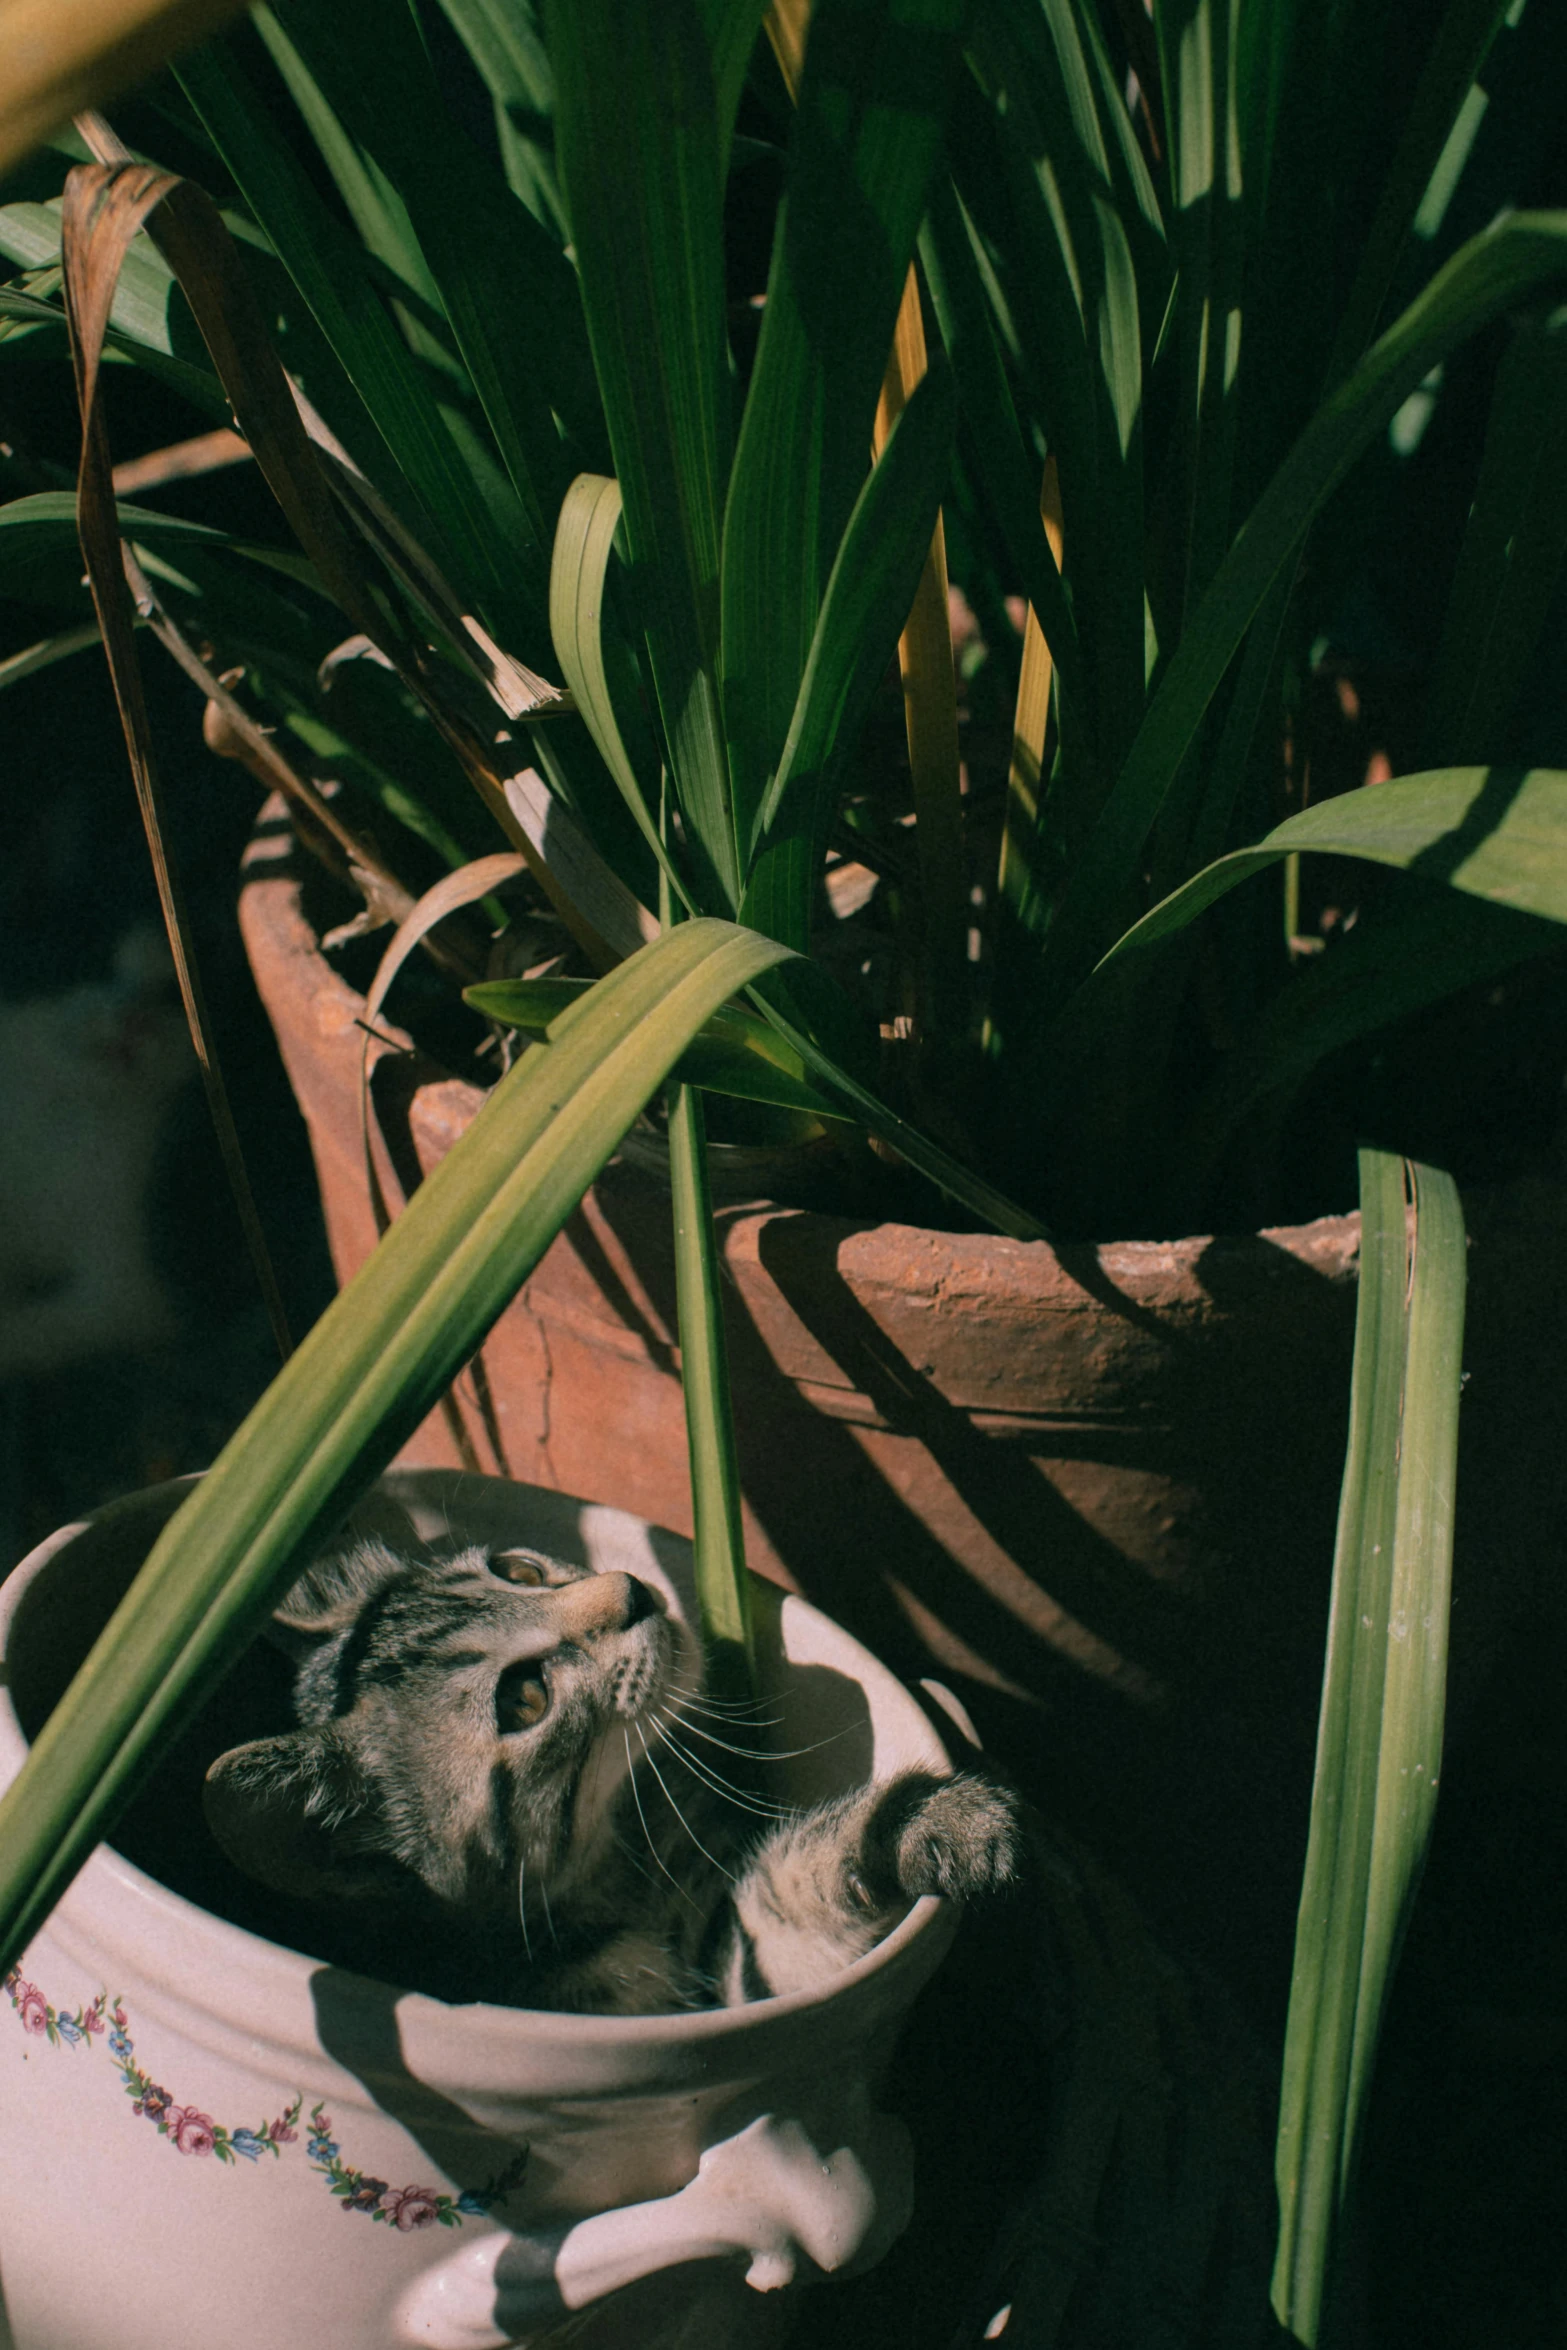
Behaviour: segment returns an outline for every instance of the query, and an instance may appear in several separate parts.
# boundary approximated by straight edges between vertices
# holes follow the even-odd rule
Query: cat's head
[[[316,1565],[297,1583],[275,1620],[276,1635],[301,1658],[295,1696],[300,1729],[229,1750],[210,1768],[204,1798],[216,1838],[240,1868],[279,1891],[312,1900],[431,1905],[470,1931],[515,1921],[521,1884],[542,1882],[554,1895],[591,1870],[644,1717],[675,1683],[694,1680],[694,1643],[648,1586],[626,1573],[593,1574],[530,1550],[469,1549],[443,1559],[366,1540]]]

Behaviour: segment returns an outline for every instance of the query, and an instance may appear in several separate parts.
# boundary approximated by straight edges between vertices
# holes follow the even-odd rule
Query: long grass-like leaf
[[[300,54],[269,7],[257,5],[251,19],[301,115],[364,245],[419,301],[418,312],[402,312],[402,323],[418,356],[436,357],[446,370],[462,375],[453,355],[430,331],[429,320],[444,320],[437,283],[430,272],[399,193],[383,171],[346,132]]]
[[[879,462],[865,479],[830,576],[777,770],[757,813],[743,918],[802,950],[808,937],[820,861],[833,811],[841,759],[851,750],[921,579],[950,465],[953,406],[950,374],[943,363],[927,373],[893,430]]]
[[[1293,853],[1309,851],[1359,857],[1434,879],[1500,906],[1559,922],[1567,921],[1567,771],[1464,767],[1414,775],[1321,802],[1286,820],[1257,845],[1220,858],[1162,901],[1119,939],[1099,967],[1175,933],[1251,874]]]
[[[480,612],[526,651],[516,614],[542,605],[542,560],[531,580],[496,538],[490,510],[455,441],[435,395],[371,282],[352,237],[322,199],[255,94],[228,44],[218,42],[183,62],[179,81],[257,222],[264,229],[340,367],[351,398],[365,419],[358,436],[382,497],[389,500],[455,584],[465,609]]]
[[[943,1193],[993,1229],[1017,1240],[1049,1240],[1050,1234],[1043,1224],[896,1114],[872,1090],[860,1082],[790,1018],[779,1002],[757,989],[754,996],[759,1009],[845,1118],[854,1119],[932,1182]]]
[[[1406,1237],[1404,1162],[1386,1152],[1361,1152],[1361,1293],[1308,1853],[1300,1907],[1285,2054],[1277,2162],[1281,2222],[1273,2305],[1295,2339],[1313,2346],[1331,2322],[1373,2056],[1433,1824],[1442,1741],[1465,1282],[1465,1234],[1455,1185],[1443,1172],[1412,1167],[1415,1213],[1411,1246]]]
[[[0,505],[0,580],[6,593],[28,598],[39,578],[71,565],[79,577],[80,565],[73,563],[76,544],[76,503],[69,491],[39,491]],[[117,501],[116,509],[121,536],[138,544],[158,549],[176,566],[198,548],[212,548],[281,572],[298,583],[318,585],[307,563],[281,550],[237,539],[209,525],[125,501]]]
[[[628,678],[618,700],[611,687],[610,668],[618,641],[606,624],[607,576],[622,512],[619,484],[609,477],[581,473],[571,484],[558,517],[550,574],[550,626],[557,655],[579,711],[608,770],[646,842],[681,897],[685,893],[651,813],[646,786],[624,738],[622,719],[633,726],[640,715],[631,690],[636,680]],[[653,753],[643,728],[637,741],[644,774],[651,768]]]
[[[613,973],[499,1084],[481,1116],[419,1189],[387,1238],[314,1328],[170,1525],[44,1730],[0,1807],[0,1965],[12,1963],[151,1766],[160,1740],[211,1690],[260,1627],[280,1591],[437,1399],[534,1264],[642,1106],[707,1016],[785,950],[724,923],[685,923]]]
[[[844,1106],[809,1079],[804,1061],[761,1016],[732,1003],[713,1015],[683,1054],[673,1073],[683,1086],[805,1112],[818,1117],[843,1119]],[[588,981],[568,978],[480,982],[464,991],[464,1001],[483,1015],[532,1035],[542,1035],[587,990]]]
[[[1457,764],[1481,758],[1496,743],[1546,622],[1567,547],[1567,472],[1560,460],[1567,429],[1567,309],[1558,309],[1548,319],[1521,323],[1498,373],[1480,475],[1453,583],[1426,716],[1425,743],[1429,758]]]
[[[1181,343],[1180,410],[1171,462],[1179,471],[1182,610],[1194,608],[1228,546],[1242,323],[1241,153],[1237,109],[1239,0],[1171,0],[1158,15],[1174,202],[1170,237],[1179,274],[1176,331]]]
[[[549,49],[556,73],[557,156],[625,519],[634,613],[646,636],[678,803],[685,819],[697,902],[730,912],[740,903],[740,876],[719,701],[718,606],[720,522],[732,448],[722,243],[724,174],[732,116],[721,103],[717,43],[700,0],[665,0],[654,10],[633,0],[559,0],[548,16]],[[713,17],[747,15],[754,35],[760,0],[715,0]]]
[[[966,944],[969,918],[955,663],[952,642],[944,523],[939,510],[898,647],[915,818],[915,844],[919,875],[918,950],[916,964],[916,1022],[927,1056],[963,1033],[965,1017]],[[927,374],[928,362],[917,273],[909,269],[876,417],[874,444],[879,458],[915,390]]]
[[[99,642],[100,634],[95,622],[45,638],[0,661],[0,691],[19,683],[49,666]]]
[[[962,11],[955,0],[820,0],[813,11],[791,147],[786,195],[775,237],[760,339],[723,522],[722,625],[724,710],[739,838],[749,844],[758,808],[784,751],[829,577],[865,475],[878,392],[960,62],[955,40]]]
[[[700,1091],[689,1085],[676,1085],[668,1093],[668,1131],[673,1205],[677,1315],[693,1506],[694,1575],[710,1675],[719,1691],[746,1698],[754,1694],[755,1662],[721,1286],[707,1169],[705,1124]]]
[[[1173,1214],[1182,1229],[1201,1229],[1212,1210],[1212,1182],[1245,1123],[1266,1104],[1272,1114],[1332,1055],[1482,980],[1494,978],[1562,944],[1557,926],[1471,898],[1428,888],[1397,904],[1385,904],[1282,987],[1228,1040],[1215,1075],[1191,1101],[1165,1177]]]
[[[1375,331],[1376,321],[1394,280],[1399,258],[1442,151],[1500,24],[1511,11],[1511,0],[1450,0],[1424,64],[1390,164],[1383,179],[1380,200],[1357,265],[1355,278],[1340,320],[1328,373],[1330,383],[1339,379],[1359,357]]]
[[[1274,579],[1300,542],[1313,517],[1373,435],[1437,360],[1481,326],[1537,287],[1567,275],[1567,213],[1515,214],[1469,242],[1378,342],[1351,376],[1324,404],[1253,510],[1184,634],[1085,850],[1077,860],[1050,932],[1041,986],[1054,1002],[1103,949],[1106,910],[1120,904],[1135,878],[1145,842],[1215,691]]]
[[[528,569],[542,575],[569,469],[551,411],[560,411],[590,453],[599,446],[597,412],[575,282],[561,249],[447,112],[411,10],[382,8],[377,0],[341,0],[330,10],[275,0],[278,18],[343,125],[395,185],[447,314],[456,344],[499,448],[535,543],[527,552]]]
[[[919,247],[943,341],[954,372],[974,468],[985,487],[1013,568],[1047,642],[1065,696],[1080,691],[1080,658],[1075,623],[1060,579],[1060,553],[1041,528],[1034,483],[1038,469],[1027,453],[986,300],[984,282],[974,250],[975,232],[950,181],[938,177]]]
[[[535,0],[441,0],[442,6],[491,93],[504,169],[512,189],[537,217],[564,237],[564,210],[555,173],[550,118],[553,108],[553,74],[540,30]]]
[[[1068,582],[1081,646],[1091,652],[1075,722],[1086,739],[1081,753],[1067,735],[1061,778],[1048,810],[1051,831],[1072,855],[1137,730],[1145,692],[1143,428],[1144,383],[1143,312],[1167,267],[1157,226],[1125,180],[1124,106],[1097,69],[1098,31],[1091,12],[1065,0],[1008,0],[974,19],[973,46],[991,101],[977,107],[971,94],[960,111],[954,173],[972,214],[988,202],[1001,277],[1024,356],[1037,425],[1059,466]]]
[[[106,348],[128,358],[212,417],[227,420],[228,410],[222,386],[195,342],[170,266],[149,242],[137,241],[124,258],[106,335]],[[20,202],[0,207],[0,251],[30,272],[27,279],[0,292],[4,315],[65,323],[59,303],[60,200],[39,204]]]
[[[1012,913],[1024,913],[1034,877],[1033,848],[1038,825],[1055,667],[1049,641],[1031,601],[1025,615],[1024,641],[1007,783],[1007,801],[998,860],[997,883],[998,895]],[[1062,522],[1056,463],[1053,457],[1047,460],[1041,483],[1040,518],[1057,569],[1063,553]]]

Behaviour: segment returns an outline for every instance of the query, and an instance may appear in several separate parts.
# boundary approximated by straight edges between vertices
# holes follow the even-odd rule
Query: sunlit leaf
[[[1376,2044],[1432,1830],[1441,1762],[1466,1269],[1464,1219],[1450,1175],[1413,1166],[1414,1230],[1406,1226],[1405,1163],[1387,1152],[1361,1152],[1361,1288],[1308,1851],[1299,1914],[1284,2061],[1277,2167],[1281,2222],[1273,2304],[1293,2339],[1315,2346],[1342,2305],[1342,2262]]]

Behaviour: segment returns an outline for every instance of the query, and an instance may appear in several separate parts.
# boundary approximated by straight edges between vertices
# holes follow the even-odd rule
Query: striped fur
[[[446,1559],[365,1541],[309,1570],[277,1617],[277,1635],[298,1654],[295,1730],[228,1751],[207,1775],[207,1817],[231,1860],[280,1893],[393,1926],[402,1975],[529,2007],[636,2013],[729,2003],[820,1985],[874,1945],[923,1891],[962,1896],[1007,1883],[1016,1870],[1019,1836],[1011,1797],[981,1778],[907,1774],[807,1812],[788,1812],[758,1790],[764,1778],[725,1785],[747,1725],[701,1693],[697,1645],[646,1586],[626,1574],[593,1575],[533,1552],[468,1549]]]

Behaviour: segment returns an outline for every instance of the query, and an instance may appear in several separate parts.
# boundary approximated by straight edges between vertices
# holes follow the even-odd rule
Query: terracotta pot
[[[0,1995],[0,2272],[16,2350],[190,2350],[233,2337],[256,2349],[469,2350],[554,2340],[563,2320],[574,2350],[751,2350],[776,2340],[793,2273],[870,2263],[907,2221],[907,2133],[874,2110],[873,2092],[901,2022],[951,1940],[951,1905],[922,1899],[889,1938],[825,1991],[670,2017],[558,2016],[405,1995],[269,1941],[188,1898],[189,1886],[222,1885],[225,1866],[200,1828],[201,1732],[124,1824],[123,1842],[167,1854],[179,1892],[106,1846],[94,1854]],[[28,1742],[182,1494],[183,1483],[139,1495],[51,1538],[14,1573],[0,1596],[0,1786],[20,1769]],[[941,1745],[914,1700],[857,1644],[800,1599],[771,1591],[760,1604],[763,1670],[804,1771],[783,1793],[801,1802],[901,1767],[947,1768]],[[400,1472],[385,1481],[426,1537],[530,1543],[656,1584],[679,1612],[689,1547],[622,1514],[499,1482],[440,1472]],[[234,1878],[237,1914],[270,1900]],[[232,1730],[227,1712],[204,1731],[215,1754]]]
[[[910,1676],[938,1668],[1030,1791],[1115,1855],[1165,1925],[1282,1997],[1304,1834],[1353,1334],[1359,1218],[1347,1215],[1248,1236],[1068,1248],[854,1221],[760,1203],[721,1208],[749,1556],[754,1566],[822,1602]],[[688,1531],[690,1506],[676,1348],[668,1200],[648,1176],[617,1163],[607,1170],[483,1348],[486,1395],[467,1374],[456,1390],[465,1443],[482,1466],[607,1501]],[[1467,1451],[1462,1524],[1486,1555],[1469,1588],[1496,1588],[1495,1567],[1567,1505],[1548,1366],[1567,1299],[1567,1258],[1537,1250],[1561,1228],[1561,1192],[1548,1186],[1470,1207],[1482,1239],[1470,1319],[1488,1368],[1465,1409],[1488,1433]],[[346,1281],[375,1243],[358,1112],[363,1002],[321,955],[282,818],[271,817],[252,844],[241,905],[247,948],[312,1140],[334,1261]],[[480,1108],[482,1096],[412,1052],[379,1060],[377,1162],[389,1187],[435,1164]],[[458,1459],[450,1424],[432,1415],[402,1457],[431,1464]],[[1234,1947],[1236,1866],[1250,1887],[1251,1949]],[[1524,1511],[1516,1473],[1522,1431],[1542,1481]]]

